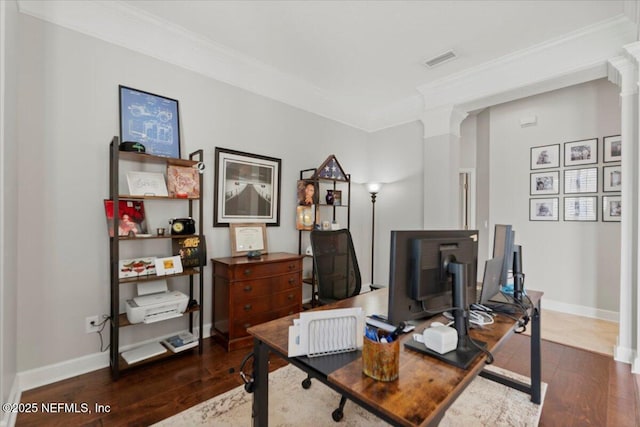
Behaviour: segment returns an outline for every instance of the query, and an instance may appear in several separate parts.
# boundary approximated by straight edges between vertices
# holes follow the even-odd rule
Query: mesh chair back
[[[313,230],[310,235],[310,239],[313,252],[314,267],[317,280],[317,289],[319,301],[324,304],[330,302],[347,298],[359,294],[361,289],[361,276],[350,232],[346,228],[341,230],[329,231]]]

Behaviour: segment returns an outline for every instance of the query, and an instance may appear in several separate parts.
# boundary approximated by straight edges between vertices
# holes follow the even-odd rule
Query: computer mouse
[[[445,326],[444,324],[440,322],[435,321],[430,324],[430,327]]]

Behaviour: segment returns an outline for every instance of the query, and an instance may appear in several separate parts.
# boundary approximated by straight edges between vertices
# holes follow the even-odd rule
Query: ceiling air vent
[[[443,63],[450,61],[458,57],[456,55],[452,50],[449,50],[449,51],[427,60],[423,62],[427,67],[432,68]]]

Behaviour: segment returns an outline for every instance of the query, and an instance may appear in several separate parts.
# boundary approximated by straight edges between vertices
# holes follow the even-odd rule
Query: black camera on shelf
[[[188,218],[174,218],[169,220],[169,224],[171,224],[171,235],[188,235],[195,234],[195,221],[190,217]]]

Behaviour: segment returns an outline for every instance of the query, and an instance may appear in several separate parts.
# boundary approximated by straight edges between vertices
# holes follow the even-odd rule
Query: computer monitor
[[[481,291],[479,301],[480,304],[489,306],[490,300],[500,293],[500,278],[503,267],[503,258],[493,258],[486,261]]]
[[[470,230],[404,230],[391,232],[390,267],[388,310],[388,319],[393,325],[403,321],[412,321],[430,317],[452,308],[452,278],[450,274],[445,273],[444,261],[453,257],[456,261],[465,265],[466,272],[464,282],[466,292],[465,299],[468,304],[476,301],[476,271],[478,247],[478,231]]]
[[[512,269],[513,263],[513,248],[515,233],[512,229],[512,225],[508,225],[496,224],[495,227],[494,232],[493,259],[502,259],[503,261],[499,284],[502,288],[507,284],[508,278],[508,272]]]
[[[424,344],[409,340],[405,343],[405,347],[427,354],[451,364],[466,369],[482,350],[468,335],[468,304],[475,301],[476,276],[478,245],[478,232],[466,230],[422,230],[418,231],[391,231],[391,262],[389,288],[389,310],[388,317],[392,324],[429,317],[448,310],[453,314],[454,324],[458,337],[457,348],[443,355],[428,348]]]

